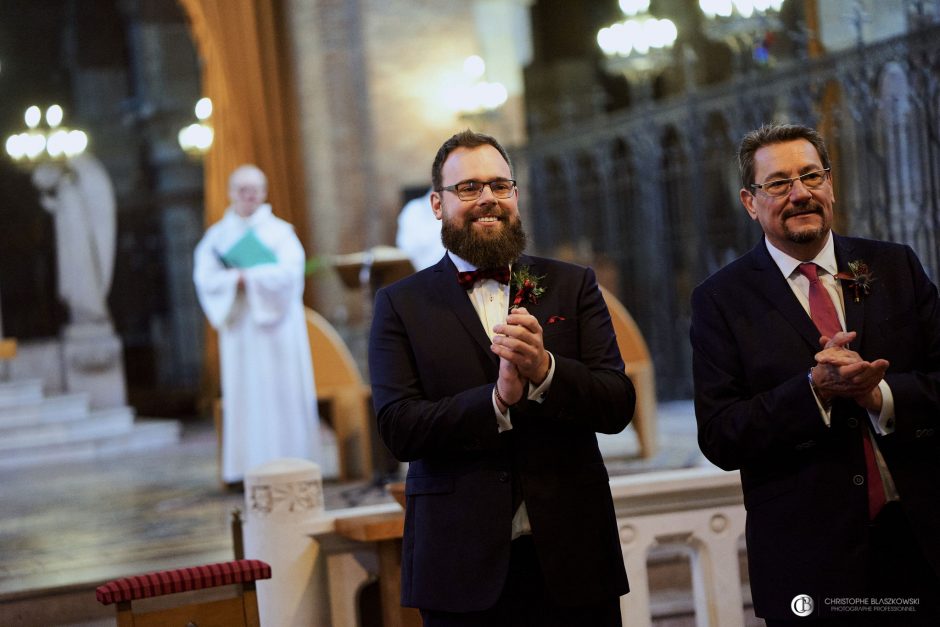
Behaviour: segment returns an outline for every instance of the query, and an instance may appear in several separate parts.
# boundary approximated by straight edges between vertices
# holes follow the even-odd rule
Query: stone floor
[[[3,504],[0,519],[0,594],[7,595],[41,587],[55,587],[90,581],[102,580],[189,557],[200,560],[205,556],[228,558],[231,554],[231,543],[225,527],[229,510],[241,502],[241,495],[224,493],[214,481],[214,434],[202,424],[188,428],[178,448],[106,460],[4,471],[0,478],[0,500]]]
[[[179,447],[122,458],[15,470],[0,471],[0,625],[113,625],[113,609],[98,607],[90,590],[108,579],[155,570],[226,560],[232,557],[230,514],[234,507],[243,507],[243,495],[221,489],[217,479],[215,435],[210,424],[197,422],[186,425]],[[602,437],[601,444],[612,475],[707,464],[695,444],[695,426],[690,403],[667,403],[660,406],[658,424],[660,450],[651,461],[636,458],[636,440],[631,429],[621,435]],[[370,490],[367,484],[326,483],[325,488],[327,510],[351,505],[392,500],[382,489]],[[61,622],[37,616],[35,599],[54,596],[63,604]]]

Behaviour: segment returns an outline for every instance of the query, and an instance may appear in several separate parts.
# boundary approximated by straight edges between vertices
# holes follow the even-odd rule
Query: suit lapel
[[[855,296],[853,290],[845,288],[845,284],[839,281],[842,292],[844,307],[846,331],[856,331],[857,337],[853,344],[856,348],[861,346],[864,326],[866,298],[860,298],[859,302],[855,302]],[[854,260],[854,246],[851,240],[833,234],[837,266],[840,272],[848,272],[848,262]]]
[[[465,291],[458,283],[456,277],[457,269],[446,253],[444,257],[435,267],[432,276],[431,293],[437,297],[439,303],[446,309],[451,311],[473,340],[491,361],[498,364],[498,357],[490,350],[491,342],[482,325],[479,317]]]
[[[779,268],[770,256],[763,239],[758,244],[750,253],[752,271],[747,278],[752,283],[751,287],[756,293],[761,294],[778,310],[786,321],[809,345],[814,352],[819,350],[819,341],[820,333],[793,292],[787,280],[781,273]]]

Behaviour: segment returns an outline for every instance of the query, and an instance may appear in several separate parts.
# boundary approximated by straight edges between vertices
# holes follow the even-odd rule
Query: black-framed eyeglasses
[[[790,191],[794,182],[798,179],[808,189],[815,189],[822,186],[830,172],[832,168],[825,168],[809,172],[795,177],[784,179],[778,179],[759,184],[753,183],[749,186],[755,190],[760,189],[769,196],[774,197],[781,197],[787,195]]]
[[[490,190],[494,197],[501,199],[505,199],[511,197],[516,185],[516,181],[512,179],[498,179],[490,181],[478,181],[474,180],[464,181],[450,186],[442,187],[442,191],[449,191],[455,193],[460,200],[468,201],[478,199],[482,194],[484,187],[489,186]]]

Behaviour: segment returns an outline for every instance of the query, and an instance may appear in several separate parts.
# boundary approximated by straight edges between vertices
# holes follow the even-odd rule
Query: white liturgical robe
[[[194,279],[199,301],[210,323],[219,332],[223,409],[222,477],[225,482],[239,482],[250,468],[277,458],[290,457],[320,461],[319,425],[312,365],[302,301],[305,255],[291,225],[273,215],[270,205],[264,203],[249,218],[243,218],[230,209],[220,221],[209,228],[195,250]],[[259,241],[277,259],[272,263],[257,255],[259,263],[241,268],[230,267],[222,258],[241,242],[250,229],[256,238],[248,237],[256,248]],[[239,287],[239,274],[244,276],[243,287]]]

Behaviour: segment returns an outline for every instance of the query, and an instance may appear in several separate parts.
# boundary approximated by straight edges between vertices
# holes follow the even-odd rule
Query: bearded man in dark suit
[[[523,626],[621,625],[619,599],[628,589],[608,477],[594,433],[618,433],[626,427],[634,412],[635,392],[624,372],[610,318],[592,269],[524,254],[525,238],[518,210],[518,194],[508,154],[494,138],[465,130],[444,142],[433,163],[431,209],[442,222],[442,240],[448,251],[437,264],[377,292],[368,357],[380,437],[399,460],[410,462],[406,483],[406,512],[402,564],[402,604],[420,608],[426,625]]]
[[[805,615],[819,620],[816,624],[853,625],[937,624],[940,562],[940,303],[936,289],[909,246],[841,236],[831,232],[834,201],[831,166],[825,143],[816,130],[796,125],[765,126],[746,135],[738,152],[743,186],[739,195],[750,217],[759,222],[765,236],[750,252],[714,274],[694,290],[691,334],[699,444],[707,457],[722,469],[740,469],[747,515],[747,547],[754,610],[771,625],[806,624]]]

